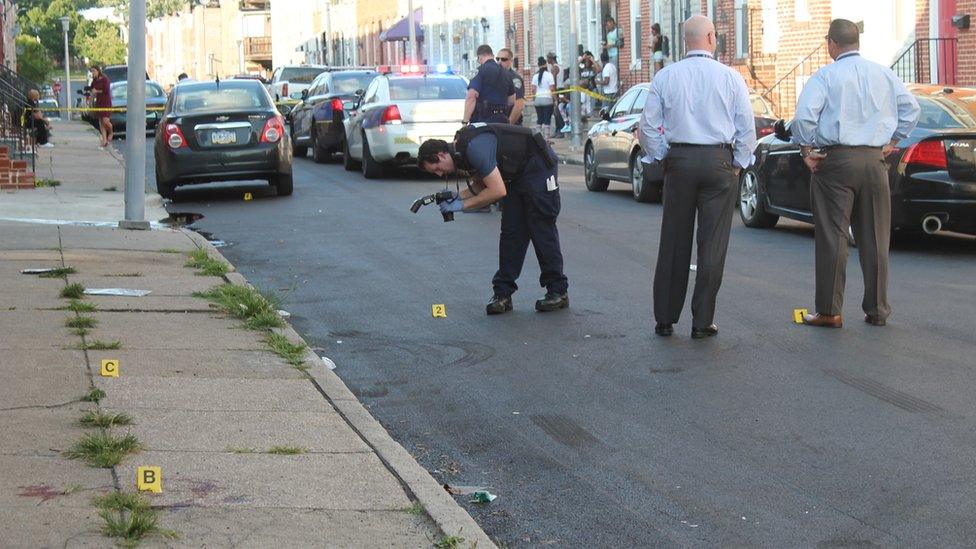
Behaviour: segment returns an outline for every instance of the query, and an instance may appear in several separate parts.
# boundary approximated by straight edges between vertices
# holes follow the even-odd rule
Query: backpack
[[[670,48],[669,39],[666,35],[662,35],[662,43],[661,41],[662,49],[662,54],[666,57],[670,57]]]

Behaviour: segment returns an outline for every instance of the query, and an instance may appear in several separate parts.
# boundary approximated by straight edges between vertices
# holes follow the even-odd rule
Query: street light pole
[[[417,63],[416,50],[416,31],[415,26],[414,5],[413,0],[408,0],[408,12],[409,34],[408,63]]]
[[[65,16],[60,18],[64,36],[64,42],[65,82],[63,89],[65,90],[64,109],[64,120],[70,120],[70,111],[71,93],[70,74],[68,36],[70,21],[69,17]]]
[[[149,230],[149,224],[145,219],[146,122],[146,50],[145,46],[146,0],[132,0],[130,5],[127,94],[126,109],[126,143],[127,149],[125,169],[125,187],[124,191],[125,217],[119,224],[120,228]]]
[[[571,85],[573,89],[570,96],[571,100],[571,117],[572,131],[571,150],[575,152],[579,149],[581,142],[581,99],[579,90],[579,63],[576,53],[578,41],[578,28],[576,0],[569,0],[570,8],[570,40],[571,44],[570,65],[570,77]]]

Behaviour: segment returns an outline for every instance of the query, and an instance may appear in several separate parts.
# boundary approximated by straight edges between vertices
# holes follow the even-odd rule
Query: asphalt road
[[[690,340],[690,316],[684,315],[672,339],[654,337],[650,286],[662,206],[635,203],[625,185],[612,184],[609,193],[586,192],[579,167],[562,168],[563,211],[559,221],[572,308],[547,315],[534,312],[533,301],[542,296],[534,254],[529,252],[512,314],[489,318],[483,313],[497,259],[498,213],[459,214],[454,223],[443,223],[435,206],[412,215],[410,201],[443,185],[414,173],[372,182],[337,165],[295,160],[295,195],[278,199],[263,185],[184,188],[170,211],[204,214],[195,226],[231,244],[221,250],[255,285],[283,294],[293,324],[320,353],[336,361],[338,373],[384,426],[439,480],[452,485],[485,486],[500,497],[486,506],[460,501],[491,536],[507,546],[561,545],[566,546],[973,546],[976,542],[976,467],[974,307],[976,300],[976,239],[954,235],[907,239],[892,250],[890,295],[894,311],[886,329],[861,323],[861,281],[855,253],[849,266],[844,330],[812,329],[791,323],[792,308],[813,305],[813,229],[785,220],[774,230],[747,229],[736,219],[716,318],[721,334],[709,340]],[[431,318],[431,304],[446,304],[447,319]]]

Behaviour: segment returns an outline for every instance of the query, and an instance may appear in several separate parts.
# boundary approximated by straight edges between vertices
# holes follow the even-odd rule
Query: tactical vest
[[[468,161],[466,155],[467,147],[473,139],[485,133],[493,133],[496,138],[496,164],[504,181],[509,182],[521,174],[533,155],[541,155],[547,166],[552,167],[556,164],[548,152],[548,147],[543,136],[533,129],[506,124],[482,123],[475,123],[463,127],[456,133],[454,141],[456,167],[469,172],[474,168]]]

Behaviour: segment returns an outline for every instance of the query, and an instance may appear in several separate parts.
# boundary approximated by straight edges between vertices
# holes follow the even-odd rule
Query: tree
[[[53,70],[54,66],[44,47],[33,37],[21,35],[16,38],[17,58],[17,72],[25,78],[41,86],[47,79],[49,73]]]
[[[74,48],[92,64],[96,64],[102,66],[114,64],[124,64],[126,60],[126,47],[122,41],[119,26],[105,20],[98,20],[94,21],[84,20],[80,24],[73,41]]]
[[[79,13],[79,6],[90,7],[91,2],[83,0],[51,0],[47,2],[34,2],[32,6],[21,14],[18,21],[23,34],[37,37],[52,59],[60,59],[63,54],[63,33],[60,17],[65,16],[69,17],[69,55],[75,57],[79,54],[71,45],[73,37],[83,19]]]
[[[147,16],[147,20],[155,19],[179,12],[185,7],[191,7],[203,3],[199,0],[147,0],[146,12]],[[99,0],[100,5],[104,7],[112,7],[118,15],[122,16],[123,20],[128,21],[128,13],[130,0]]]

